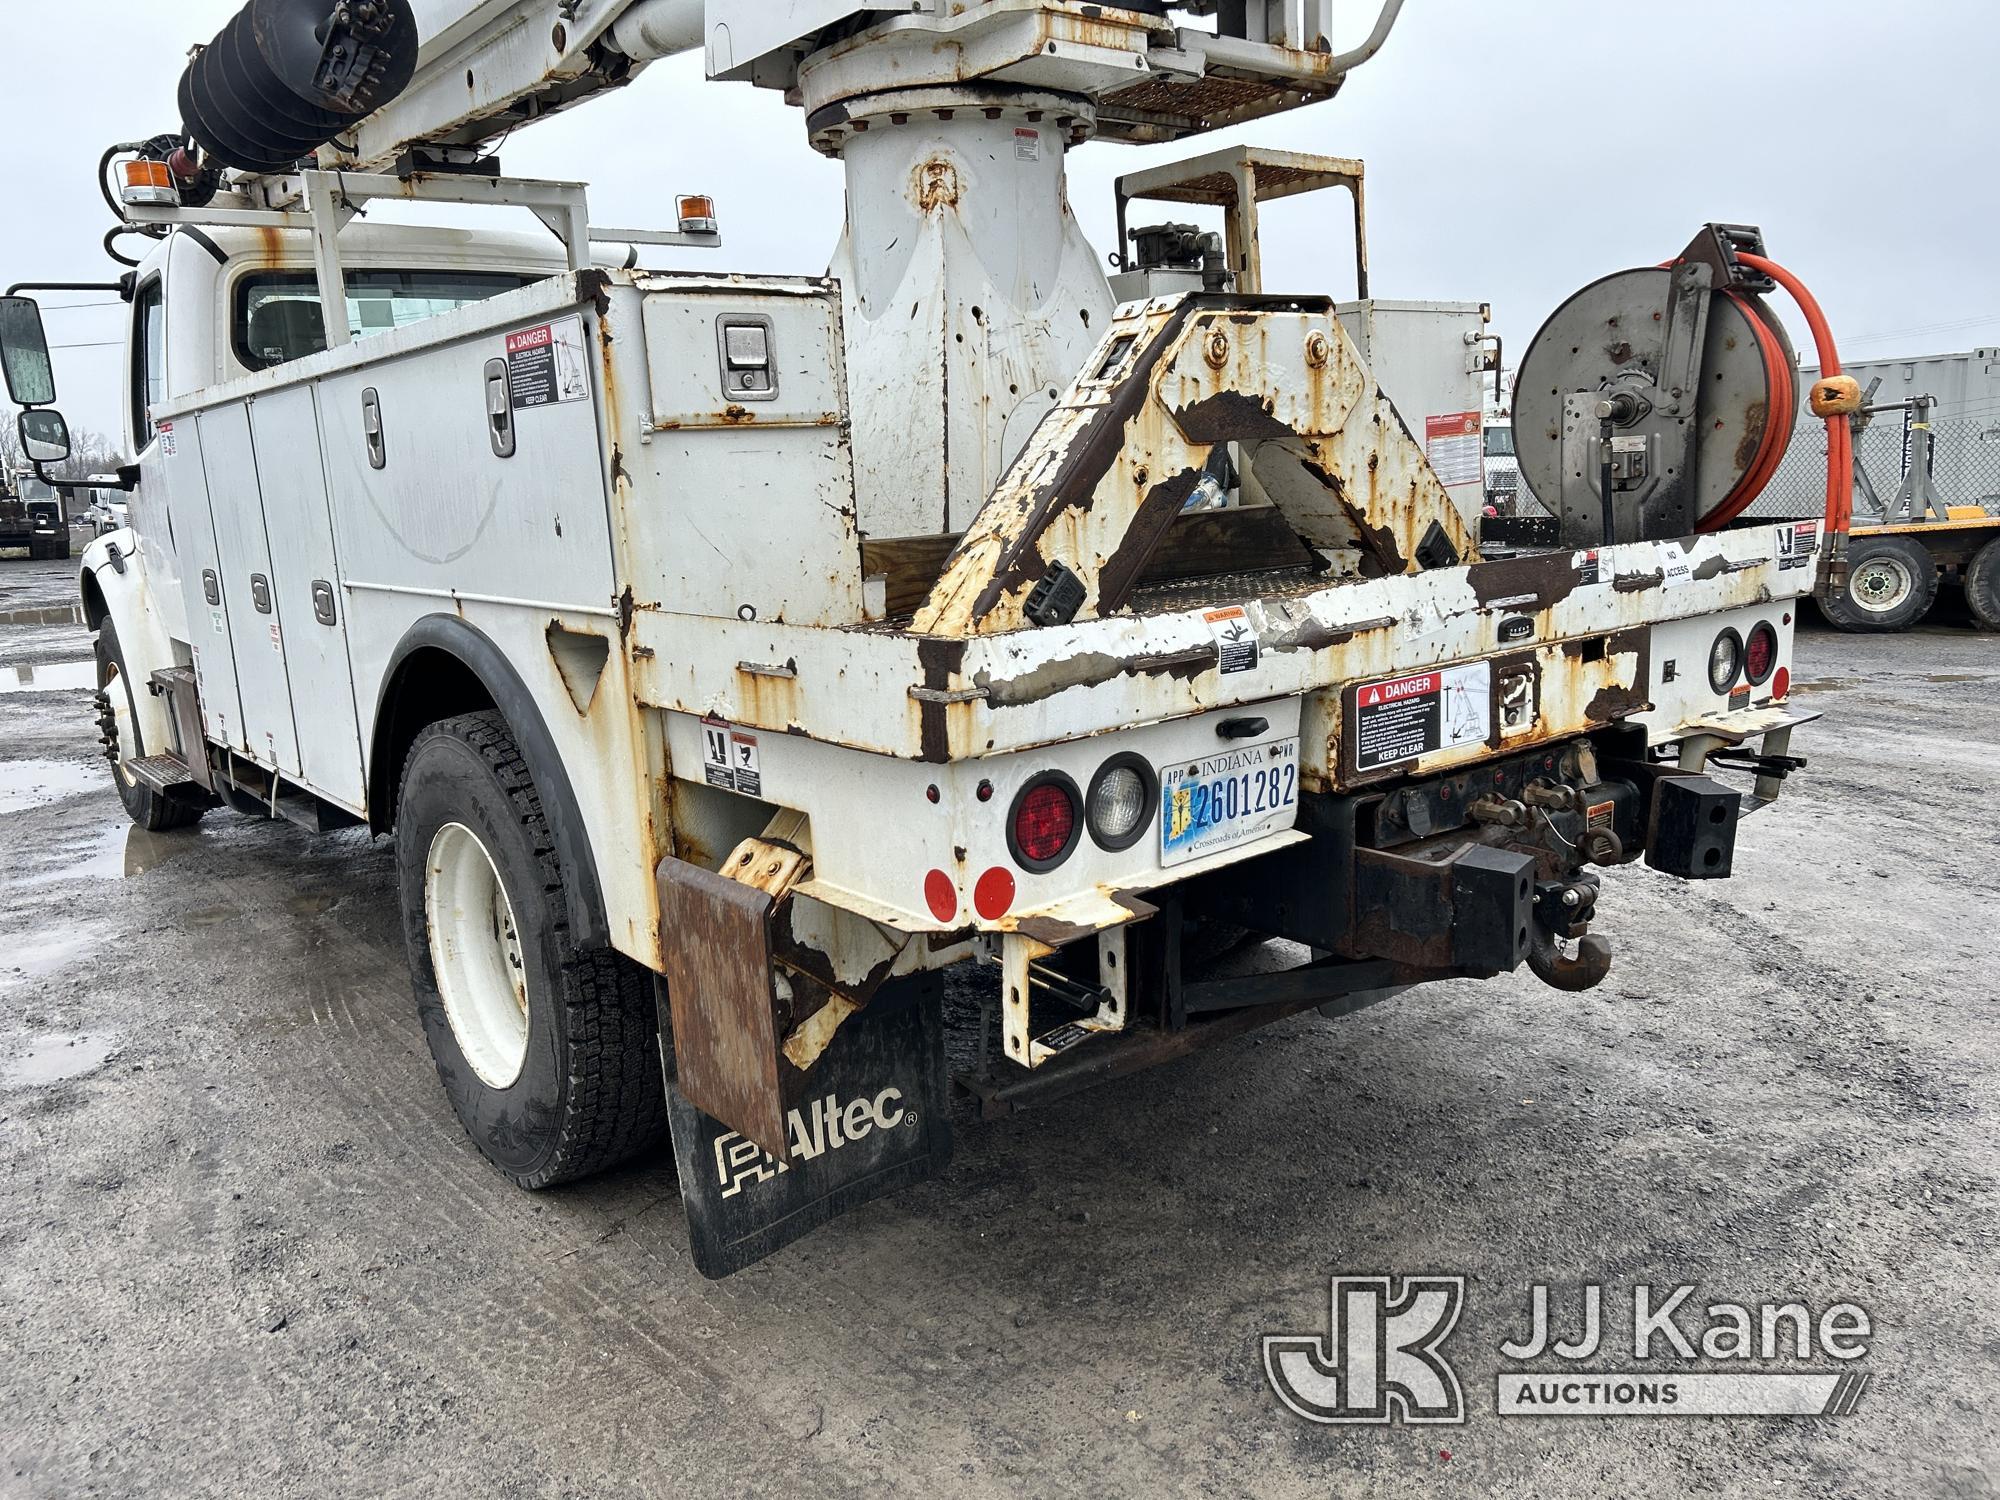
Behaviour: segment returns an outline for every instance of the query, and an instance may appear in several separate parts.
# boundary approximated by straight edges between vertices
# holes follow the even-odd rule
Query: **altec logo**
[[[899,1088],[889,1086],[872,1098],[857,1098],[843,1104],[835,1093],[789,1112],[787,1121],[789,1150],[794,1161],[807,1162],[869,1137],[875,1132],[915,1122],[915,1113],[903,1107],[904,1095]],[[722,1198],[731,1198],[748,1186],[768,1180],[790,1170],[791,1162],[781,1161],[735,1131],[716,1139],[714,1149]]]
[[[1464,1401],[1457,1375],[1437,1352],[1456,1326],[1464,1302],[1464,1277],[1408,1276],[1397,1282],[1388,1276],[1337,1276],[1331,1279],[1330,1335],[1265,1336],[1262,1355],[1268,1381],[1281,1401],[1296,1414],[1316,1423],[1458,1423],[1464,1421]]]

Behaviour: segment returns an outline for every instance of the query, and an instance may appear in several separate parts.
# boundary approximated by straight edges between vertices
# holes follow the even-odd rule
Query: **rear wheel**
[[[1834,625],[1845,631],[1881,633],[1907,630],[1925,616],[1938,590],[1937,566],[1925,546],[1906,536],[1870,537],[1850,538],[1846,582],[1839,590],[1823,590],[1818,596],[1823,611]]]
[[[406,941],[418,1009],[439,1075],[456,1113],[476,1146],[502,1173],[524,1188],[539,1189],[590,1175],[658,1144],[664,1128],[662,1069],[651,975],[618,953],[579,948],[570,930],[561,869],[540,798],[504,719],[488,711],[431,724],[419,735],[406,761],[398,808],[396,839]]]
[[[1964,573],[1964,592],[1968,606],[1980,626],[1987,630],[2000,631],[2000,536],[1987,542],[1974,556]]]
[[[107,617],[100,625],[94,646],[99,687],[96,700],[100,733],[119,797],[132,821],[149,832],[161,832],[194,825],[202,817],[203,807],[173,799],[136,780],[128,764],[149,754],[140,729],[133,687],[113,622]]]

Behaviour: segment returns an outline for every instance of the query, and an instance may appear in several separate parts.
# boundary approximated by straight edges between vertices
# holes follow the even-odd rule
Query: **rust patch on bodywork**
[[[961,670],[965,651],[964,641],[925,636],[917,641],[918,660],[923,673],[922,686],[935,692],[950,691],[951,679]],[[950,759],[949,704],[924,699],[918,703],[920,738],[920,761],[941,765]]]
[[[1269,403],[1237,391],[1224,391],[1173,412],[1173,419],[1187,437],[1197,443],[1293,439],[1297,434],[1273,417]]]
[[[1584,718],[1592,724],[1607,724],[1646,710],[1651,705],[1643,693],[1614,684],[1601,688],[1584,708]]]
[[[1215,647],[1205,646],[1181,652],[1135,657],[1121,657],[1095,651],[1051,662],[1012,678],[994,679],[986,672],[975,674],[974,683],[985,690],[989,707],[1017,707],[1041,701],[1074,687],[1093,687],[1123,676],[1161,676],[1189,682],[1215,667],[1218,659]]]
[[[1579,575],[1567,552],[1554,552],[1476,563],[1467,569],[1467,578],[1481,607],[1490,607],[1502,599],[1529,611],[1546,609],[1565,598],[1578,586]]]

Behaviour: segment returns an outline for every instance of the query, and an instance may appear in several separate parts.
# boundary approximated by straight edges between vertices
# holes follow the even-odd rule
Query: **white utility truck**
[[[1331,0],[1109,6],[1072,0],[908,0],[892,10],[827,0],[255,0],[188,68],[179,130],[106,155],[131,305],[129,527],[89,547],[81,587],[101,658],[100,724],[123,801],[151,829],[192,823],[211,807],[394,838],[416,1001],[448,1096],[479,1150],[524,1188],[566,1182],[672,1140],[700,1267],[720,1276],[944,1160],[954,1087],[994,1114],[1314,1008],[1338,1015],[1422,981],[1518,969],[1575,989],[1603,978],[1609,946],[1589,930],[1600,870],[1640,859],[1686,879],[1727,876],[1739,814],[1771,799],[1788,769],[1790,624],[1823,540],[1809,526],[1704,532],[1706,505],[1747,419],[1699,405],[1724,299],[1755,301],[1754,232],[1711,229],[1634,295],[1665,344],[1572,363],[1578,409],[1615,408],[1619,476],[1551,551],[1484,562],[1477,552],[1479,319],[1425,315],[1473,421],[1437,428],[1386,400],[1347,329],[1394,342],[1396,320],[1260,281],[1257,203],[1314,185],[1359,186],[1356,162],[1234,150],[1132,187],[1223,212],[1215,244],[1123,255],[1119,302],[1065,200],[1065,157],[1086,142],[1165,143],[1327,98],[1389,35],[1395,0],[1355,51],[1335,52]],[[641,270],[647,246],[715,244],[714,204],[686,198],[667,232],[593,228],[582,185],[502,176],[492,143],[692,49],[711,78],[782,90],[848,177],[847,226],[825,280]],[[34,302],[0,304],[7,377],[44,462],[66,446]],[[552,231],[538,239],[364,222],[380,202],[517,205]],[[1243,930],[1304,945],[1301,968],[1224,983],[1182,960]],[[946,1067],[946,1010],[976,1033]],[[1712,416],[1726,443],[1673,448]],[[957,965],[986,966],[995,983],[941,984]]]

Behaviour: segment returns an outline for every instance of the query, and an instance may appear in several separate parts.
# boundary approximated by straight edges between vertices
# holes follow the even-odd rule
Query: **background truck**
[[[31,560],[66,559],[72,554],[63,498],[57,491],[28,468],[11,474],[0,470],[0,548],[26,548]]]
[[[1688,880],[1727,876],[1739,817],[1772,801],[1791,770],[1790,627],[1825,539],[1818,527],[1715,530],[1713,500],[1741,484],[1724,448],[1647,466],[1631,450],[1776,409],[1732,363],[1710,370],[1705,328],[1762,313],[1763,243],[1753,230],[1708,228],[1670,265],[1593,284],[1668,336],[1640,355],[1551,354],[1546,383],[1613,411],[1619,483],[1565,496],[1558,546],[1496,561],[1477,550],[1479,333],[1458,314],[1385,319],[1261,281],[1258,203],[1346,169],[1336,160],[1244,151],[1170,172],[1225,216],[1216,254],[1153,234],[1121,274],[1160,279],[1121,303],[1067,207],[1064,159],[1086,141],[1165,142],[1330,97],[1390,34],[1393,0],[1358,49],[1334,52],[1327,3],[1188,8],[1012,0],[878,12],[853,5],[257,0],[189,65],[182,129],[107,156],[137,263],[117,285],[131,303],[130,527],[90,546],[81,579],[100,659],[99,729],[128,811],[159,829],[219,808],[394,838],[415,1000],[446,1092],[477,1149],[524,1188],[549,1187],[672,1141],[700,1268],[726,1275],[844,1209],[933,1172],[949,1150],[952,1089],[996,1115],[1312,1007],[1339,1015],[1426,980],[1532,970],[1567,989],[1601,982],[1612,952],[1593,924],[1602,873],[1636,861]],[[506,177],[488,143],[697,47],[711,76],[783,90],[848,177],[847,229],[825,280],[640,270],[645,245],[715,245],[715,204],[683,198],[673,231],[595,229],[583,186]],[[62,424],[33,302],[0,303],[8,387],[51,453]],[[509,204],[554,231],[539,241],[363,221],[379,202]],[[1285,937],[1311,953],[1297,968],[1224,983],[1188,962],[1200,933]],[[1473,421],[1445,432],[1384,396],[1355,335],[1384,363],[1433,368]],[[944,973],[963,1027],[947,1053]]]
[[[1987,630],[2000,630],[2000,349],[1984,348],[1956,354],[1867,361],[1844,366],[1862,387],[1869,405],[1854,424],[1856,492],[1848,572],[1840,587],[1823,584],[1816,596],[1828,619],[1844,630],[1881,632],[1907,629],[1925,617],[1943,585],[1960,586],[1973,618]],[[1762,518],[1818,514],[1825,447],[1824,430],[1805,416],[1787,459],[1750,514]],[[1819,372],[1809,366],[1801,377],[1810,382]]]

